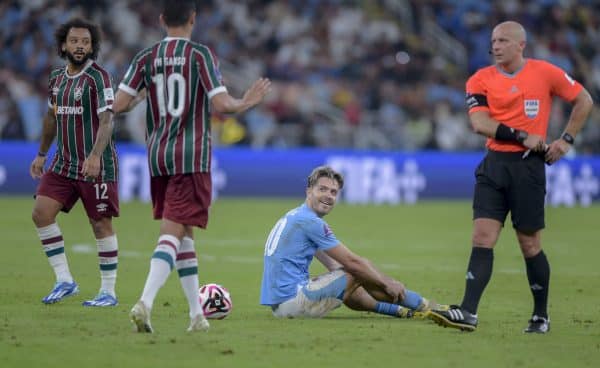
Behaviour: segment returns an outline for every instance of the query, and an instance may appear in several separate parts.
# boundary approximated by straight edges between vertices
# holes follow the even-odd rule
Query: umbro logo
[[[466,279],[469,280],[474,280],[475,278],[475,277],[469,270],[466,275]]]
[[[99,203],[96,207],[98,212],[106,212],[108,205],[109,204],[103,203]]]
[[[538,284],[533,284],[531,285],[530,286],[531,290],[537,291],[545,289],[543,287]]]
[[[510,90],[510,93],[515,93],[519,92],[519,90],[517,86],[513,85]]]

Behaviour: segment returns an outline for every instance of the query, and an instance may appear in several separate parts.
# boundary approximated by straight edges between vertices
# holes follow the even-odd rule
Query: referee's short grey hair
[[[337,181],[340,191],[343,187],[344,183],[344,179],[342,175],[334,170],[328,166],[320,166],[315,168],[307,178],[307,188],[313,187],[317,183],[318,179],[322,177],[326,177],[331,179]]]

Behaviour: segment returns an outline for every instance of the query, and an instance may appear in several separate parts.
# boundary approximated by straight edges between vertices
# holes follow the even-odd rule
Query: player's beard
[[[73,53],[66,51],[66,55],[70,63],[78,67],[86,63],[87,61],[91,56],[91,52],[86,53],[81,59],[77,59]]]

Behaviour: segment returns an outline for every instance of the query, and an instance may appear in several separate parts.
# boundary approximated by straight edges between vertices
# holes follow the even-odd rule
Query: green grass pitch
[[[155,335],[133,333],[127,314],[141,293],[157,237],[159,223],[151,219],[151,205],[142,203],[122,203],[121,216],[115,220],[120,249],[117,289],[120,306],[108,309],[83,309],[81,302],[97,293],[99,274],[93,235],[80,204],[69,214],[59,216],[71,270],[82,292],[56,305],[44,306],[40,300],[51,288],[55,278],[39,243],[31,219],[32,199],[0,197],[1,260],[0,275],[0,366],[5,367],[329,367],[597,367],[600,360],[600,208],[548,208],[543,243],[552,267],[550,298],[551,333],[547,335],[524,335],[522,331],[533,308],[522,259],[511,227],[505,229],[496,248],[493,276],[479,307],[480,328],[472,334],[439,327],[430,321],[397,319],[368,313],[356,313],[343,307],[321,320],[275,320],[267,309],[258,305],[264,242],[275,220],[302,200],[219,199],[213,207],[208,231],[195,231],[201,283],[218,282],[230,289],[235,307],[226,320],[212,321],[209,333],[187,334],[187,306],[176,275],[172,275],[157,297],[152,318]],[[470,250],[471,214],[469,202],[424,202],[414,206],[352,206],[341,204],[326,218],[339,239],[359,254],[368,258],[383,271],[403,281],[411,289],[443,303],[458,303],[462,297],[466,264]],[[313,274],[324,270],[315,266]]]

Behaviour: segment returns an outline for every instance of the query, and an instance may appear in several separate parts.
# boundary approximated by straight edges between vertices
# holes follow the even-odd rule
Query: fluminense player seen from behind
[[[48,97],[48,110],[43,120],[43,129],[38,153],[30,167],[30,173],[33,178],[41,178],[36,194],[32,217],[44,250],[56,276],[56,283],[52,291],[42,301],[48,305],[78,293],[79,289],[70,272],[66,256],[62,233],[55,220],[60,211],[69,212],[76,202],[81,199],[96,239],[101,277],[100,291],[95,298],[84,302],[83,306],[117,306],[115,290],[117,267],[118,243],[112,224],[112,218],[119,215],[117,180],[117,156],[112,138],[113,130],[113,91],[110,76],[95,60],[100,48],[100,32],[97,26],[81,19],[74,19],[62,25],[56,30],[55,37],[59,55],[67,60],[67,65],[52,71],[49,78]],[[55,137],[57,138],[57,149],[48,170],[44,172],[47,153]]]
[[[190,324],[187,331],[208,330],[209,325],[203,315],[198,296],[198,266],[193,237],[193,227],[206,228],[211,197],[211,147],[210,110],[222,113],[240,113],[260,103],[270,88],[270,81],[262,78],[256,81],[240,99],[232,98],[223,84],[216,57],[207,46],[190,41],[196,18],[195,0],[164,0],[160,20],[167,32],[167,37],[139,53],[134,57],[117,93],[115,104],[115,113],[129,110],[142,95],[147,101],[147,114],[146,134],[148,161],[151,177],[151,194],[155,219],[161,219],[160,234],[150,264],[150,268],[140,300],[132,308],[130,316],[138,332],[153,332],[150,317],[156,295],[167,279],[173,268],[177,269],[181,284],[189,304]]]
[[[533,299],[533,312],[524,333],[547,333],[550,328],[548,309],[548,296],[550,280],[550,266],[541,244],[541,233],[545,226],[544,211],[546,188],[545,163],[552,164],[558,161],[569,151],[592,109],[593,102],[587,90],[560,68],[546,61],[526,58],[523,54],[526,43],[526,32],[520,23],[509,21],[496,25],[491,36],[491,50],[496,64],[478,70],[466,83],[467,105],[471,124],[475,132],[487,137],[487,154],[475,171],[476,179],[473,202],[473,225],[471,254],[467,269],[465,290],[462,302],[446,311],[432,311],[432,317],[441,325],[473,332],[477,327],[479,302],[491,277],[494,257],[494,249],[507,216],[510,211],[512,224],[523,256],[529,285]],[[572,104],[572,110],[562,135],[546,146],[545,142],[554,97],[558,97]]]
[[[308,178],[305,203],[287,213],[275,224],[266,241],[264,253],[264,265],[261,290],[260,303],[270,307],[275,317],[301,317],[316,318],[321,317],[344,304],[353,310],[366,311],[403,318],[409,318],[414,316],[427,317],[431,308],[444,309],[445,307],[431,302],[415,292],[405,288],[402,283],[382,273],[374,267],[370,261],[354,253],[339,241],[329,226],[323,219],[333,208],[344,183],[342,175],[327,166],[321,166],[314,169]],[[330,271],[315,278],[309,277],[309,268],[314,256]]]

